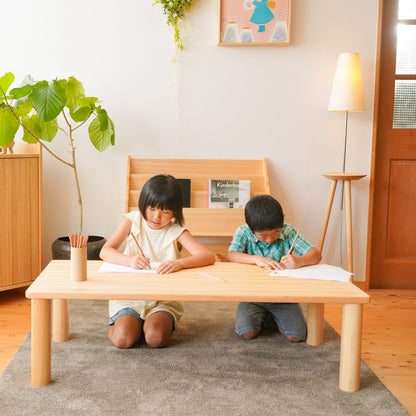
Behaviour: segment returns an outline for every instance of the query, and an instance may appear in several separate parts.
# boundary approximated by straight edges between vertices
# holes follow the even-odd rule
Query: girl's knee
[[[152,348],[161,348],[165,347],[170,343],[173,326],[172,318],[164,312],[156,312],[148,316],[146,320],[143,328],[145,340],[148,346]]]
[[[159,329],[155,328],[150,328],[146,331],[145,336],[145,340],[147,345],[152,348],[163,348],[167,346],[170,342],[171,338],[170,332],[168,333]]]
[[[115,331],[111,331],[111,327],[110,330],[108,334],[108,337],[115,347],[123,349],[128,349],[133,347],[137,341],[137,337],[130,333],[126,332]]]

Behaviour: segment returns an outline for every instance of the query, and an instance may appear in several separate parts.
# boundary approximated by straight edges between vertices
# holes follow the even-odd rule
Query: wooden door
[[[375,142],[373,149],[373,184],[370,209],[369,260],[369,279],[371,288],[416,288],[416,46],[416,9],[414,0],[382,0],[382,19],[378,67],[378,98],[376,102]]]

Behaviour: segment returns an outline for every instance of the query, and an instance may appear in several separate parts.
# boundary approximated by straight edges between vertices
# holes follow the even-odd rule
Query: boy
[[[246,224],[238,228],[234,234],[227,256],[227,260],[242,263],[253,264],[271,271],[276,269],[295,268],[317,264],[321,259],[320,252],[312,246],[299,234],[294,245],[292,255],[288,253],[298,231],[292,226],[284,223],[284,216],[280,203],[269,195],[260,195],[250,199],[245,208],[245,216]],[[236,319],[236,333],[246,339],[254,339],[261,331],[263,322],[268,315],[272,317],[280,332],[291,342],[306,341],[306,323],[299,305],[295,303],[257,303],[245,302],[238,305]]]

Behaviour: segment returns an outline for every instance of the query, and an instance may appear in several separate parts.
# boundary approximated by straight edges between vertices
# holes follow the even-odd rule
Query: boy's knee
[[[285,334],[286,339],[291,342],[294,343],[298,343],[304,341],[300,338],[291,336],[286,336]]]
[[[262,327],[261,325],[257,330],[253,331],[251,331],[241,334],[241,337],[245,339],[253,339],[257,337],[261,331]]]

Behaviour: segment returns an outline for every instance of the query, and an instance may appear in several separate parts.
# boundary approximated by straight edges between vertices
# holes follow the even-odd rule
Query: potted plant
[[[23,129],[23,141],[29,143],[39,143],[44,151],[49,153],[60,162],[72,169],[78,196],[79,216],[78,234],[83,232],[83,209],[81,191],[76,162],[76,148],[74,140],[74,133],[83,126],[88,124],[88,132],[91,143],[100,153],[115,143],[115,133],[114,124],[100,104],[99,98],[86,96],[82,83],[72,76],[67,79],[55,79],[51,81],[36,81],[30,76],[26,76],[20,87],[9,89],[16,78],[12,73],[8,72],[0,78],[0,146],[6,148],[12,143],[20,127]],[[59,133],[67,138],[70,152],[70,160],[65,160],[49,148],[49,144]],[[88,252],[92,248],[98,237],[90,236]],[[57,239],[67,243],[69,253],[69,237]],[[98,238],[105,241],[102,237]],[[61,258],[58,254],[57,258]]]

